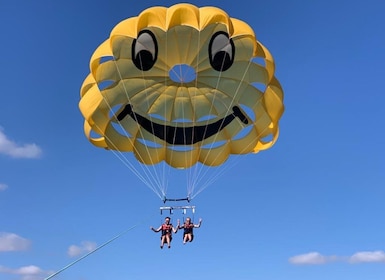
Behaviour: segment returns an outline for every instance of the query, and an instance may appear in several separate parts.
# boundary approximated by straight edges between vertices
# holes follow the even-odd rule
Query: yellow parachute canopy
[[[172,167],[187,168],[199,162],[205,165],[214,166],[220,165],[226,161],[230,154],[240,154],[255,153],[271,147],[277,139],[279,131],[278,122],[284,110],[282,88],[274,75],[275,67],[271,54],[256,38],[250,26],[244,22],[230,17],[222,10],[214,7],[199,7],[189,4],[178,4],[168,8],[164,7],[153,7],[143,11],[139,16],[126,19],[119,23],[112,31],[109,38],[97,48],[90,60],[90,73],[86,78],[81,88],[80,110],[85,119],[84,126],[85,133],[91,143],[98,147],[133,153],[140,162],[151,165],[164,161]]]

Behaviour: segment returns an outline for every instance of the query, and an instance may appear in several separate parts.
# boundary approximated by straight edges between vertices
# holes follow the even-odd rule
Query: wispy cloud
[[[68,249],[68,255],[71,257],[75,257],[83,254],[88,253],[96,249],[97,248],[97,244],[93,242],[88,241],[85,241],[81,242],[80,246],[75,245],[71,245]]]
[[[18,251],[22,251],[27,250],[30,246],[30,241],[13,233],[4,232],[0,232],[0,252]]]
[[[21,277],[20,280],[40,280],[47,276],[51,275],[54,272],[50,271],[45,271],[38,267],[33,265],[25,266],[19,268],[15,268],[15,269],[3,266],[0,265],[0,273],[17,275]]]
[[[323,264],[329,262],[336,261],[338,257],[334,256],[324,256],[317,252],[312,252],[308,253],[295,256],[289,258],[289,262],[293,264],[308,264],[312,265],[317,264]]]
[[[0,191],[3,191],[7,189],[8,187],[8,185],[1,183],[0,184]]]
[[[15,158],[37,158],[41,156],[42,152],[41,148],[35,144],[34,143],[30,144],[23,144],[21,145],[7,138],[0,126],[0,154],[8,155],[9,156]]]
[[[363,252],[358,252],[353,255],[349,258],[349,261],[352,263],[362,263],[377,262],[381,262],[385,263],[385,253],[382,251],[367,251]]]
[[[299,255],[294,256],[289,258],[289,262],[296,265],[319,265],[334,262],[344,262],[353,264],[364,263],[385,263],[385,253],[382,251],[365,251],[361,252],[357,252],[350,256],[342,256],[328,255],[330,256],[323,255],[318,252],[311,252]]]

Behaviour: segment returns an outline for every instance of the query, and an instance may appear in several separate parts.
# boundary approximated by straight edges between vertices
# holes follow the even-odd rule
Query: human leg
[[[168,248],[172,247],[171,246],[171,239],[169,234],[168,234],[164,237],[166,237],[166,241],[168,245]]]
[[[160,248],[162,249],[164,245],[165,239],[166,236],[164,235],[161,236],[161,241]]]

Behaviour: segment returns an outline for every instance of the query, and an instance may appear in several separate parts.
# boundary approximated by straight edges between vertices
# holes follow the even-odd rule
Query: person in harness
[[[193,228],[198,228],[201,226],[202,220],[203,219],[199,219],[199,223],[197,224],[193,224],[190,218],[191,217],[187,217],[183,225],[179,225],[179,220],[177,229],[184,229],[183,242],[183,244],[186,244],[188,242],[192,242],[194,237],[193,232]]]
[[[160,247],[162,250],[165,242],[166,242],[169,249],[171,246],[172,236],[172,232],[176,233],[178,230],[180,224],[178,219],[178,223],[176,228],[172,227],[174,226],[170,223],[170,217],[166,217],[164,222],[160,227],[156,229],[152,227],[150,227],[151,230],[155,232],[160,232],[161,230],[161,242]]]

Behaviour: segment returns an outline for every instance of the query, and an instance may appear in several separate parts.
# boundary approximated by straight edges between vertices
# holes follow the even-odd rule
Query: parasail
[[[84,118],[84,131],[89,141],[95,146],[116,151],[133,153],[137,161],[146,165],[154,165],[163,162],[174,168],[185,169],[198,163],[207,166],[220,166],[232,155],[255,153],[269,148],[276,142],[279,132],[279,121],[284,111],[282,87],[274,75],[275,67],[272,55],[257,39],[251,27],[243,21],[229,17],[225,11],[215,7],[199,7],[189,4],[177,4],[170,7],[152,7],[145,10],[137,16],[123,20],[114,27],[109,36],[95,51],[90,60],[90,72],[81,86],[80,110]]]

